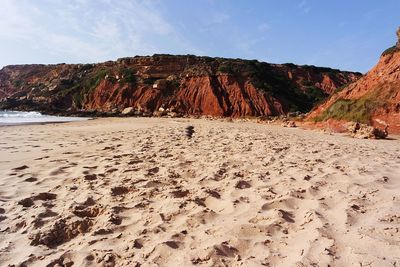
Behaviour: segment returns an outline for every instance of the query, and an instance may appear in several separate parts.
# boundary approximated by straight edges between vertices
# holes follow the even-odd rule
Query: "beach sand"
[[[0,127],[0,266],[231,266],[400,266],[400,140],[359,140],[339,135],[331,135],[313,131],[252,123],[202,120],[143,118],[104,118],[90,121],[55,124]],[[195,127],[192,138],[186,137],[185,128],[191,125]]]

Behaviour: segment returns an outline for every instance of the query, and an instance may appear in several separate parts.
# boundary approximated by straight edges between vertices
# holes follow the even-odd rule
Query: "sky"
[[[0,0],[1,19],[0,34],[0,67],[12,64],[94,63],[130,56],[160,54],[188,54],[234,58],[254,59],[272,63],[290,63],[322,66],[354,71],[366,72],[375,65],[381,53],[396,42],[395,32],[400,23],[400,0],[335,0],[331,1],[319,0],[70,0]]]

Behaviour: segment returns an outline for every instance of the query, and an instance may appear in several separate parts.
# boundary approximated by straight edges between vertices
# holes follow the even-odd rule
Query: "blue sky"
[[[27,63],[79,63],[98,62],[136,55],[150,55],[156,53],[181,54],[189,54],[252,59],[274,63],[288,63],[317,65],[364,72],[368,71],[377,61],[382,51],[396,43],[395,31],[400,24],[399,14],[400,0],[334,0],[330,1],[318,0],[117,0],[0,0],[2,19],[0,30],[0,66]]]

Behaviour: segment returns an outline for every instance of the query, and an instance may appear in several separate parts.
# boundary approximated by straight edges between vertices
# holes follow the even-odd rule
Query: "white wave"
[[[44,115],[39,112],[31,111],[32,112],[9,111],[0,111],[0,124],[19,124],[34,123],[57,122],[80,121],[84,120],[88,120],[89,118],[74,117],[70,117],[54,116]]]
[[[33,112],[28,112],[10,111],[0,111],[0,118],[38,118],[43,116],[41,113],[32,111]]]

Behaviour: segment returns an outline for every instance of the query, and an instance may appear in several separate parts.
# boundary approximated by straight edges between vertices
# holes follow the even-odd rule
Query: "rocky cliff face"
[[[150,113],[162,108],[172,110],[178,113],[190,115],[231,116],[233,117],[246,116],[280,115],[292,111],[307,111],[338,88],[359,78],[361,74],[311,66],[298,66],[291,64],[279,65],[247,60],[186,56],[156,55],[142,57],[124,58],[111,62],[93,64],[25,65],[4,67],[0,72],[0,108],[43,111],[53,113],[72,113],[77,111],[120,112],[127,107]]]
[[[369,124],[382,129],[388,124],[390,133],[400,133],[400,28],[397,33],[399,37],[399,41],[396,46],[387,49],[382,55],[377,65],[363,77],[357,81],[349,85],[343,90],[333,95],[323,104],[314,110],[309,116],[309,120],[334,124],[339,127],[347,121],[355,121]]]

